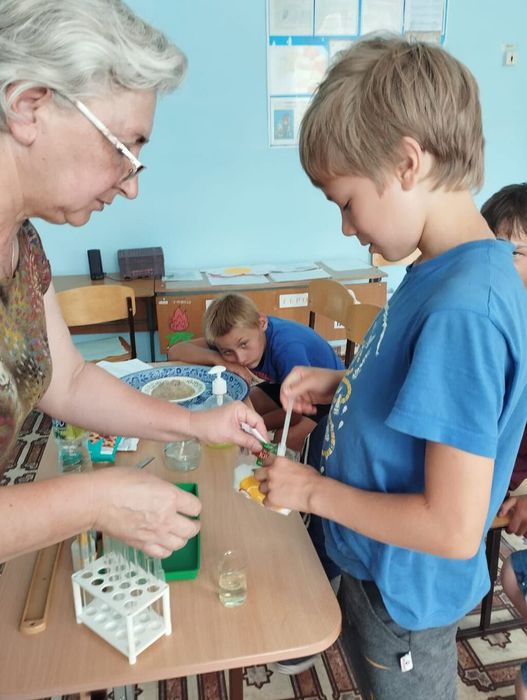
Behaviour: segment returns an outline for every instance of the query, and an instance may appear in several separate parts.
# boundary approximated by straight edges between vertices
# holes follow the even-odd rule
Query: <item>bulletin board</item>
[[[300,123],[315,89],[322,79],[336,54],[350,45],[352,41],[365,34],[377,31],[388,31],[406,36],[437,43],[444,43],[448,0],[267,0],[267,81],[269,124],[269,143],[271,147],[289,147],[297,145]]]

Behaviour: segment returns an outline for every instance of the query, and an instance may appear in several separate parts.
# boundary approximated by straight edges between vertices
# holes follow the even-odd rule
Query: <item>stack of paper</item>
[[[314,262],[294,262],[292,263],[263,263],[255,265],[243,265],[231,267],[207,269],[204,270],[211,285],[237,285],[264,284],[270,281],[282,282],[321,278],[326,278],[330,276]]]
[[[202,281],[202,277],[201,272],[195,269],[175,269],[173,270],[167,270],[166,274],[162,277],[162,281]]]

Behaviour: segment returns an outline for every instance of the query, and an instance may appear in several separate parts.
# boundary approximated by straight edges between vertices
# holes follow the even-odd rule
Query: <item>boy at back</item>
[[[527,286],[527,183],[507,185],[494,194],[482,205],[481,212],[497,238],[510,241],[515,247],[513,254],[515,267],[526,288]],[[523,537],[527,534],[527,431],[524,431],[514,468],[509,488],[514,493],[508,497],[502,505],[499,512],[500,516],[509,515],[510,519],[507,531]]]
[[[169,359],[208,365],[222,364],[230,371],[237,373],[250,383],[254,374],[263,381],[251,389],[250,398],[256,411],[262,416],[268,430],[276,429],[275,442],[280,440],[285,414],[280,405],[280,390],[282,381],[296,365],[302,365],[341,369],[343,364],[326,340],[309,327],[292,321],[261,314],[250,298],[242,294],[228,293],[215,299],[208,308],[204,317],[204,337],[173,345],[168,351]],[[287,446],[296,451],[301,450],[304,440],[322,416],[327,415],[329,404],[319,404],[313,416],[292,415],[287,441]]]
[[[504,187],[490,197],[481,207],[481,213],[486,220],[490,228],[499,239],[510,241],[516,247],[513,253],[515,266],[526,288],[527,286],[527,182],[518,184],[512,184]]]
[[[483,138],[477,85],[469,70],[438,46],[379,37],[358,41],[334,64],[316,92],[303,120],[300,138],[301,163],[312,181],[341,211],[343,233],[390,260],[402,259],[418,248],[422,252],[370,330],[347,372],[296,367],[282,384],[282,406],[292,397],[295,410],[308,413],[316,403],[332,400],[323,450],[325,478],[317,471],[282,457],[256,473],[270,505],[277,504],[324,517],[327,553],[343,570],[338,598],[343,612],[343,642],[365,699],[456,698],[457,662],[455,639],[458,621],[480,601],[490,585],[482,540],[505,495],[527,415],[527,303],[523,286],[513,267],[511,244],[496,239],[475,205],[470,192],[481,185],[483,174]]]
[[[487,200],[480,211],[497,237],[509,241],[515,245],[514,256],[514,263],[525,287],[527,287],[527,183],[505,186]],[[509,515],[510,519],[507,531],[523,537],[527,534],[527,432],[525,430],[515,464],[509,488],[514,493],[505,500],[500,509],[499,515]],[[514,552],[505,562],[501,574],[502,584],[506,593],[522,615],[527,619],[527,606],[525,597],[527,593],[527,549]],[[527,700],[527,663],[523,663],[515,681],[516,700]]]

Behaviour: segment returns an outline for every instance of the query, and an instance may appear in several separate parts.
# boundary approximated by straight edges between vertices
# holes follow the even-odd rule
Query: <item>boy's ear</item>
[[[264,331],[267,329],[268,325],[268,321],[267,317],[263,314],[259,314],[259,319],[258,326],[260,330]]]
[[[51,90],[44,86],[34,86],[22,91],[14,100],[11,104],[11,108],[12,112],[15,116],[8,117],[7,122],[11,133],[15,139],[24,145],[31,145],[35,139],[38,131],[37,123],[38,121],[38,110],[43,106],[47,104],[53,99]],[[16,87],[16,85],[11,85],[7,91],[7,97]]]
[[[396,174],[401,184],[403,191],[411,190],[423,177],[424,157],[424,152],[419,143],[413,137],[403,137],[401,144],[401,157],[396,170]]]

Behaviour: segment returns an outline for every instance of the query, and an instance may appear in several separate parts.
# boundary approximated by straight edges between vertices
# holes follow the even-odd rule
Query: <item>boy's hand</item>
[[[509,515],[510,519],[509,523],[506,528],[506,531],[511,534],[515,534],[519,536],[526,536],[527,532],[527,495],[521,495],[523,496],[510,497],[505,500],[500,509],[498,515],[503,516]]]
[[[306,513],[311,512],[311,498],[318,480],[323,477],[312,467],[295,462],[283,457],[276,457],[271,454],[268,461],[272,462],[271,466],[263,466],[255,471],[255,475],[260,483],[260,491],[266,495],[264,505],[276,507],[284,507]]]
[[[316,413],[316,404],[330,404],[343,375],[344,371],[301,366],[297,366],[293,369],[282,383],[281,387],[280,398],[282,405],[286,411],[289,399],[293,398],[293,410],[298,413],[309,415]]]
[[[233,443],[241,447],[247,448],[256,454],[261,451],[261,444],[253,437],[241,429],[241,423],[246,423],[258,430],[264,438],[268,439],[266,428],[262,418],[255,412],[243,403],[239,401],[233,401],[223,406],[206,411],[192,411],[190,417],[190,433],[203,442],[211,444]]]

